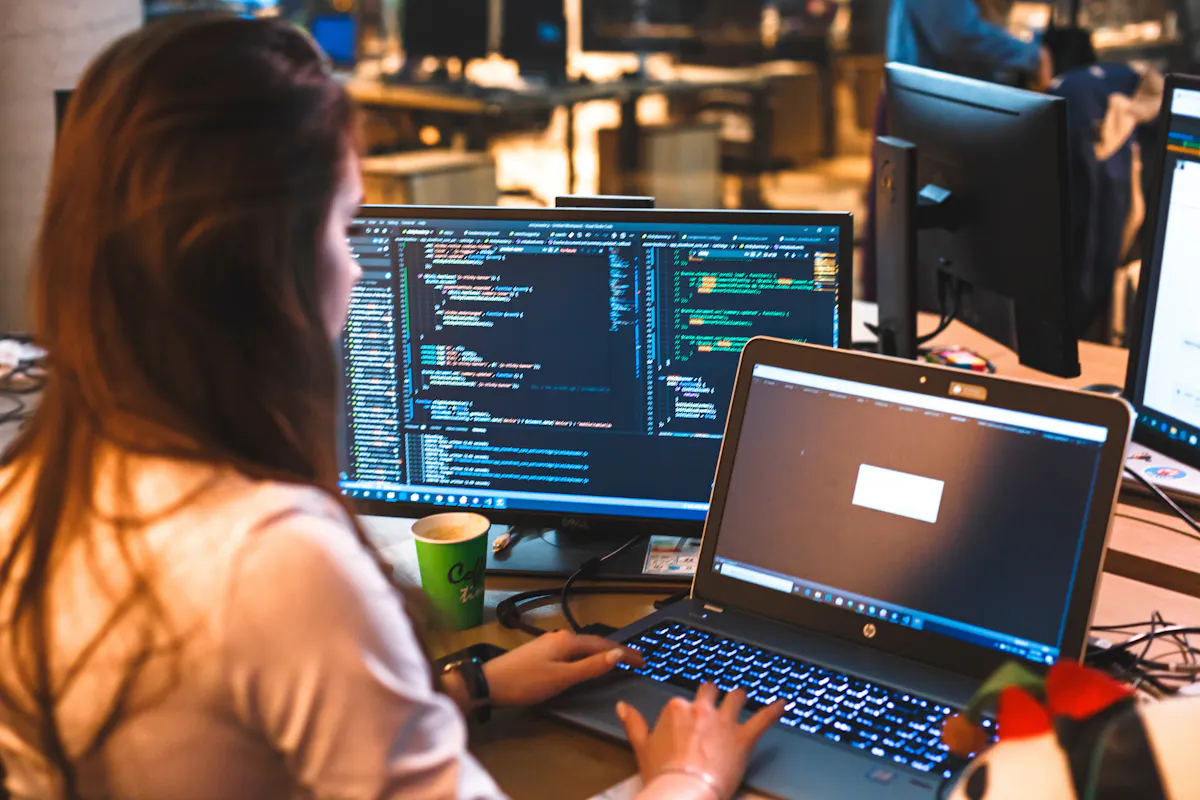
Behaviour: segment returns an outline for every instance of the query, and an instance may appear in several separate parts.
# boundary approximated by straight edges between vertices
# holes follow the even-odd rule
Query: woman
[[[344,234],[361,200],[351,104],[307,36],[280,23],[208,15],[165,20],[117,42],[89,68],[73,98],[61,135],[39,240],[34,282],[41,339],[53,355],[52,375],[39,410],[0,467],[0,754],[17,798],[491,798],[501,792],[465,749],[463,680],[452,674],[437,688],[408,617],[336,488],[336,347],[357,273]],[[740,694],[718,707],[710,686],[692,703],[674,701],[651,733],[634,710],[621,707],[649,797],[727,798],[737,785],[748,754],[778,708],[739,725]],[[534,703],[633,656],[603,640],[555,633],[488,664],[486,676],[497,704]]]

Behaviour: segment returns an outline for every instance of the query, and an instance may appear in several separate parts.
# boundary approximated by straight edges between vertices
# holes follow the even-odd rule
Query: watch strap
[[[490,720],[492,708],[492,700],[488,683],[483,668],[482,662],[476,658],[469,658],[458,663],[455,667],[464,681],[469,698],[472,704],[472,715],[478,723],[485,723]]]

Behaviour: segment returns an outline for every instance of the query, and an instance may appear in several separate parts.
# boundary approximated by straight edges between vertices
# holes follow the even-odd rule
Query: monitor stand
[[[943,308],[943,322],[933,334],[922,337],[917,335],[918,297],[917,241],[919,230],[954,229],[952,194],[937,186],[926,186],[918,190],[917,148],[909,142],[892,137],[880,136],[875,143],[876,198],[875,203],[878,316],[878,352],[884,355],[915,360],[920,354],[920,346],[946,328],[956,312],[958,303],[954,302],[954,312]]]
[[[563,529],[544,529],[495,525],[489,534],[492,541],[511,531],[514,540],[498,554],[489,546],[487,570],[489,576],[512,576],[566,579],[591,558],[605,556],[625,544],[634,534]],[[691,582],[692,573],[645,574],[650,538],[648,534],[643,542],[638,543],[604,565],[600,573],[590,580],[633,582]],[[670,537],[684,539],[690,537]]]

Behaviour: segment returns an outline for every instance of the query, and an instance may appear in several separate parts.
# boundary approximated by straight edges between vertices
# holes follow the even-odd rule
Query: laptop
[[[1158,210],[1147,217],[1148,238],[1144,250],[1125,394],[1138,413],[1133,444],[1128,453],[1128,466],[1181,502],[1200,505],[1200,325],[1196,310],[1200,305],[1200,270],[1196,270],[1197,233],[1200,229],[1200,78],[1172,75],[1167,78],[1159,133],[1160,157],[1149,161],[1158,165],[1157,191],[1151,192],[1151,202]],[[1129,488],[1145,492],[1145,486],[1127,476]]]
[[[553,716],[606,736],[624,738],[613,705],[623,699],[653,721],[671,696],[691,696],[701,680],[750,690],[750,710],[782,697],[788,702],[785,718],[766,735],[752,759],[745,783],[753,790],[783,798],[932,798],[956,768],[939,743],[942,720],[965,704],[994,668],[1015,659],[1041,671],[1057,660],[1082,657],[1133,416],[1123,400],[829,348],[756,338],[743,350],[691,596],[612,635],[646,655],[647,667],[620,671],[561,696],[547,707]]]

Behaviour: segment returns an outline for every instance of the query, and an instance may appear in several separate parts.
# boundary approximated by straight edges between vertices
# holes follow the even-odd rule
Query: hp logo
[[[869,623],[864,626],[863,630],[863,634],[865,638],[872,639],[877,635],[877,627],[873,624]]]

